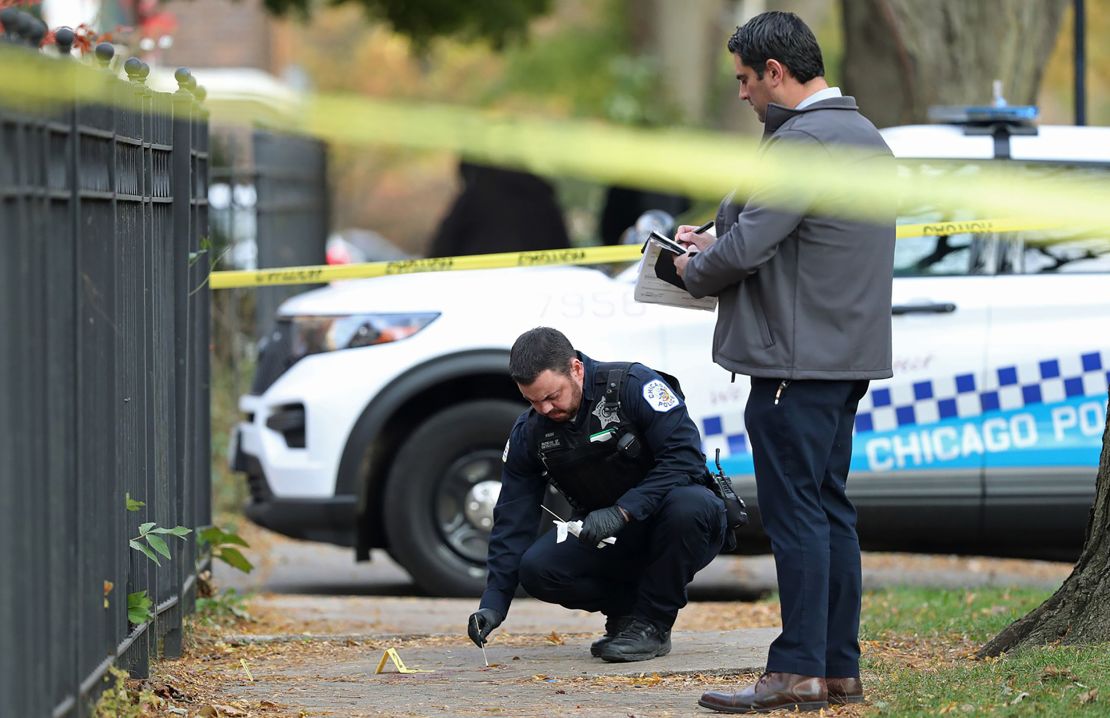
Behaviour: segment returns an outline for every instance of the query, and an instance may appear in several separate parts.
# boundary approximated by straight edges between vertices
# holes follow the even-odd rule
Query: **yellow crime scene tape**
[[[436,258],[422,258],[342,265],[318,265],[255,270],[215,271],[210,274],[211,289],[321,283],[339,280],[378,277],[401,274],[565,265],[582,265],[629,262],[640,258],[640,247],[631,245],[608,246],[502,253]]]
[[[1066,176],[1042,177],[1005,162],[980,163],[972,171],[948,172],[942,178],[922,172],[893,174],[889,161],[875,161],[848,147],[825,150],[779,146],[772,157],[761,152],[759,139],[688,130],[648,130],[609,125],[595,121],[522,118],[473,108],[375,99],[353,95],[311,95],[291,110],[287,125],[274,127],[274,111],[237,102],[221,104],[214,97],[205,103],[214,121],[249,124],[268,118],[268,126],[312,135],[335,145],[376,145],[460,153],[475,161],[524,169],[541,175],[579,177],[598,182],[633,185],[714,200],[735,191],[738,196],[757,197],[761,204],[810,210],[857,219],[888,217],[901,206],[929,207],[931,212],[953,216],[1008,217],[1006,228],[976,231],[1011,231],[1049,226],[1077,228],[1106,227],[1106,207],[1110,207],[1110,181]],[[602,247],[549,253],[532,252],[326,267],[292,267],[254,272],[214,272],[212,288],[322,282],[418,271],[479,269],[550,264],[592,264],[635,260],[639,247]],[[130,102],[112,74],[74,62],[52,60],[21,49],[0,46],[0,103],[45,112],[67,100],[127,106]]]
[[[341,280],[371,278],[403,274],[550,266],[587,265],[632,262],[641,259],[640,245],[618,245],[549,250],[514,252],[438,258],[422,258],[341,265],[317,265],[254,270],[215,271],[210,274],[210,288],[216,289],[324,283]],[[974,233],[998,233],[1044,229],[1049,225],[1006,219],[986,219],[899,225],[896,229],[897,238]]]

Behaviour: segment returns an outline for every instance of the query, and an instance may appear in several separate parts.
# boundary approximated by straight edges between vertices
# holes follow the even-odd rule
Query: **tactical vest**
[[[641,482],[654,465],[654,457],[636,431],[627,408],[621,406],[621,394],[631,363],[623,362],[597,363],[594,375],[594,386],[603,390],[592,407],[587,407],[588,417],[581,427],[576,428],[569,422],[548,424],[548,429],[533,432],[533,451],[545,468],[545,477],[562,492],[578,514],[614,505],[624,493]],[[677,381],[669,375],[661,374],[678,396],[682,396]]]

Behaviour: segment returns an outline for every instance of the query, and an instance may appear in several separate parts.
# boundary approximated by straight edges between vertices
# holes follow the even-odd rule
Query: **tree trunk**
[[[1031,646],[1052,643],[1076,644],[1110,642],[1110,603],[1105,598],[1110,595],[1110,405],[1108,405],[1107,423],[1097,478],[1095,499],[1088,523],[1084,548],[1073,571],[1056,593],[1040,606],[1008,627],[980,650],[979,657],[996,656],[1021,646]]]
[[[925,121],[931,105],[988,105],[992,98],[992,79],[1001,80],[1005,99],[1012,104],[1034,103],[1045,65],[1053,49],[1067,0],[1039,0],[1035,2],[999,0],[842,0],[845,49],[842,78],[846,94],[855,96],[864,114],[880,127]]]
[[[708,93],[724,44],[720,39],[721,20],[724,15],[724,0],[701,0],[695,3],[675,3],[668,0],[627,1],[625,11],[633,47],[639,53],[653,57],[657,60],[661,83],[665,96],[663,101],[673,104],[685,122],[698,123],[704,118]]]

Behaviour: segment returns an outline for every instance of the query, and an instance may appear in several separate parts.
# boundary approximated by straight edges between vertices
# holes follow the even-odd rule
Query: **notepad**
[[[652,232],[644,246],[644,253],[638,273],[634,294],[634,299],[639,302],[668,305],[677,307],[715,311],[717,301],[715,297],[694,298],[686,291],[685,284],[678,275],[674,263],[675,257],[686,253],[685,247],[662,235]]]
[[[675,240],[667,237],[653,230],[650,232],[649,241],[657,243],[662,248],[675,255],[682,255],[687,252],[687,248],[679,243]]]

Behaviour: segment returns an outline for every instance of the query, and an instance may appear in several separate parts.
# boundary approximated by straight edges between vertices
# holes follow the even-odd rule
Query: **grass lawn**
[[[902,588],[865,594],[861,632],[864,659],[862,665],[869,706],[863,715],[920,716],[947,715],[1052,716],[1104,716],[1110,714],[1110,644],[1080,647],[1054,646],[1025,650],[996,659],[974,660],[974,653],[984,642],[1049,597],[1050,591],[1031,589],[978,589],[970,591]]]

